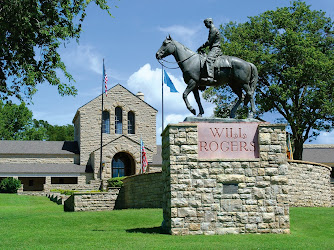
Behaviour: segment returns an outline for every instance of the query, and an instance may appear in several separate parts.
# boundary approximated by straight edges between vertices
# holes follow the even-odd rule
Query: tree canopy
[[[74,141],[74,126],[69,124],[61,126],[57,125],[51,125],[46,121],[33,119],[33,114],[26,106],[24,102],[19,105],[15,104],[10,101],[5,103],[0,100],[0,140],[36,140],[59,141]]]
[[[57,86],[59,94],[64,95],[76,95],[77,90],[71,83],[75,80],[67,70],[57,50],[61,44],[67,42],[72,38],[79,39],[81,31],[81,25],[86,15],[87,6],[94,1],[100,8],[105,10],[110,14],[107,0],[0,0],[0,100],[4,100],[9,97],[14,96],[20,100],[30,98],[36,91],[37,84],[47,82],[52,85]],[[58,70],[64,73],[67,82],[62,82],[57,75]]]
[[[267,112],[278,112],[282,117],[283,122],[287,122],[291,129],[293,142],[295,147],[294,159],[302,159],[303,142],[319,135],[319,131],[332,129],[334,118],[334,104],[333,100],[334,90],[334,54],[333,50],[334,42],[333,21],[322,11],[311,10],[307,4],[301,1],[293,1],[290,6],[268,11],[254,17],[249,17],[249,21],[237,24],[232,22],[220,26],[222,37],[221,44],[222,52],[227,55],[233,55],[254,63],[257,67],[259,72],[259,83],[257,88],[256,101],[259,114]],[[226,110],[233,98],[229,89],[210,87],[204,94],[204,98],[217,104],[216,113],[221,116],[226,114]]]

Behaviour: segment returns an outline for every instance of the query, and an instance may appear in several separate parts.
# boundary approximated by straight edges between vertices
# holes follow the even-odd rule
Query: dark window
[[[110,134],[110,115],[108,111],[103,111],[102,114],[102,133],[105,133]]]
[[[128,134],[135,134],[135,116],[134,112],[130,111],[129,113],[128,111]]]
[[[122,108],[120,107],[116,107],[115,110],[115,134],[120,134],[124,133],[122,131]]]
[[[34,184],[34,180],[29,180],[29,186],[33,186]]]
[[[122,152],[118,152],[113,158],[112,163],[112,177],[119,177],[132,175],[135,173],[134,169],[134,165],[131,160],[130,156],[126,153]]]

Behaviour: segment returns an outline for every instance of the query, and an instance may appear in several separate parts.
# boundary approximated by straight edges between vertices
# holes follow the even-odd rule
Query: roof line
[[[149,106],[156,111],[158,111],[158,110],[140,98],[129,90],[122,85],[118,83],[117,84],[107,90],[107,92],[112,89],[119,85],[120,86],[126,90],[134,96]],[[103,94],[101,94],[99,95],[86,103],[78,108],[72,121],[73,124],[76,119],[78,112],[79,114],[79,109],[83,107],[89,103],[100,97]]]

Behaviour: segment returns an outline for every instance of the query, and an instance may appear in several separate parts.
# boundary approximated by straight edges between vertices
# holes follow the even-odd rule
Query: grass
[[[160,234],[159,227],[162,220],[162,209],[134,209],[99,212],[64,212],[63,207],[50,201],[45,197],[18,196],[13,194],[0,194],[0,249],[277,249],[334,249],[334,208],[291,208],[291,235],[256,235],[252,234],[244,235],[186,236],[175,236]]]

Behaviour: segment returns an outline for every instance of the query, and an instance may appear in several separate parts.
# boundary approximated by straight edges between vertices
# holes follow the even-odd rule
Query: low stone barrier
[[[75,193],[68,198],[64,203],[64,210],[67,211],[97,211],[112,210],[114,209],[116,200],[119,192],[119,188],[113,188],[108,192],[86,193]]]
[[[288,179],[289,189],[289,200],[290,206],[297,207],[328,207],[332,206],[332,193],[330,181],[330,172],[331,168],[325,165],[311,162],[298,161],[294,160],[295,161],[289,161]]]
[[[145,173],[145,174],[129,176],[123,180],[123,185],[120,191],[116,204],[116,209],[131,208],[162,208],[162,192],[163,188],[162,177],[162,172],[156,172],[154,173]]]

